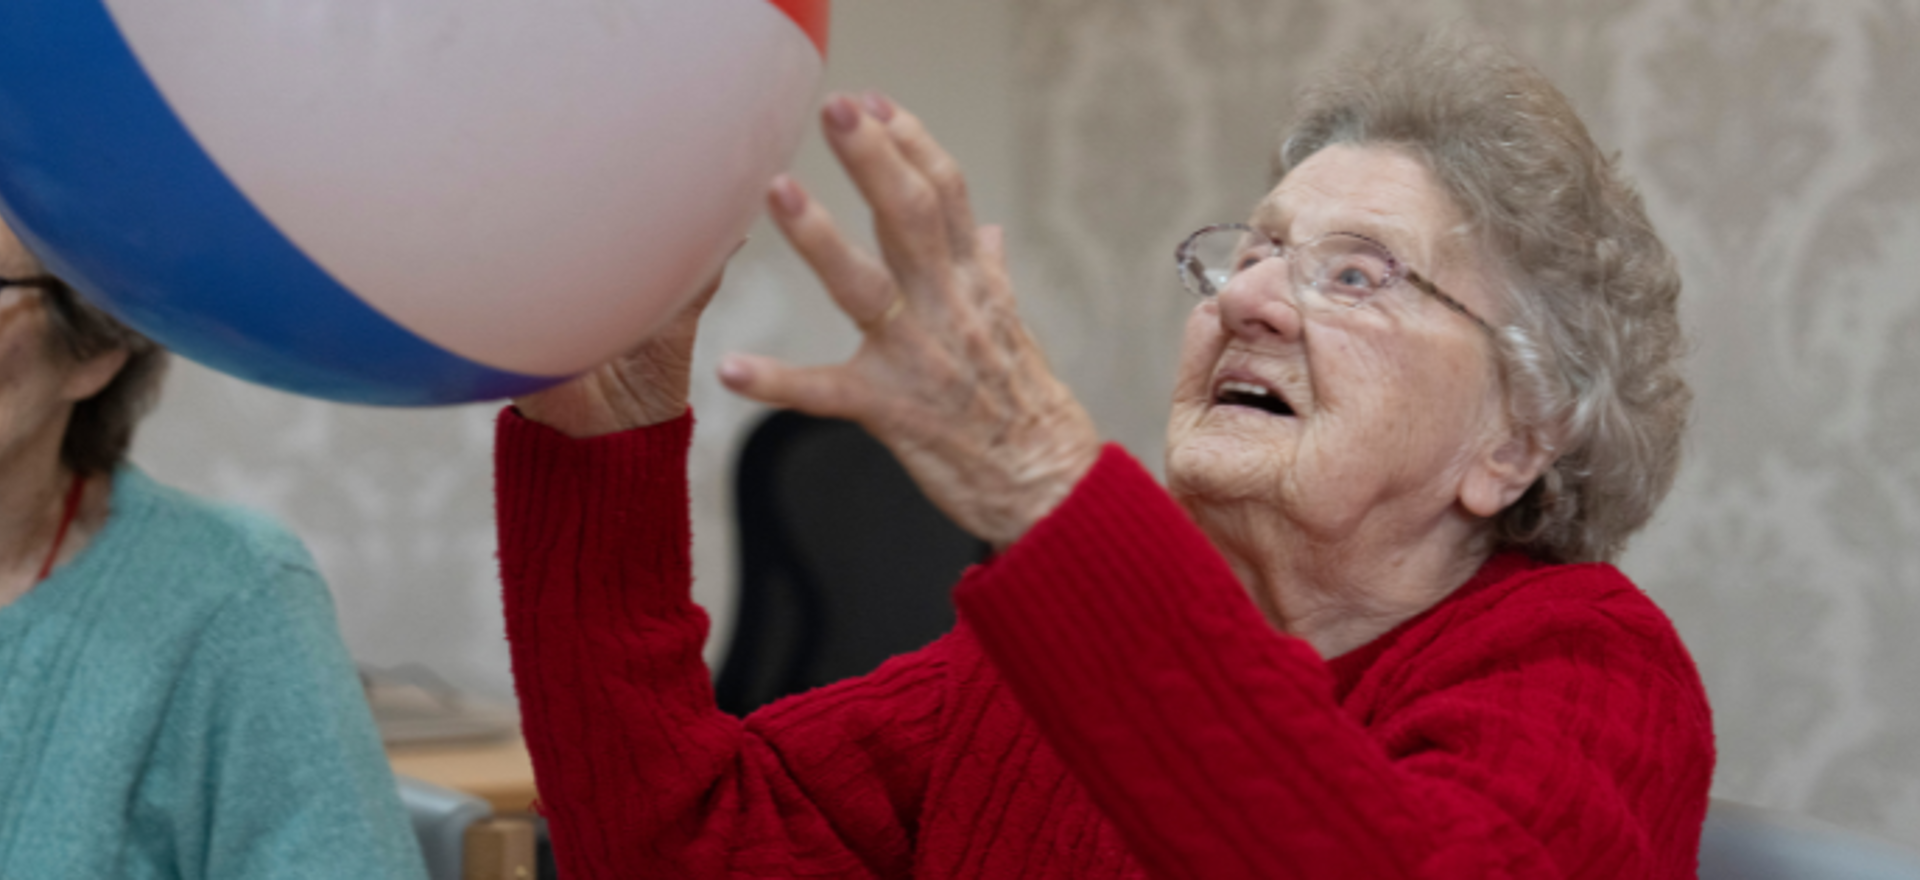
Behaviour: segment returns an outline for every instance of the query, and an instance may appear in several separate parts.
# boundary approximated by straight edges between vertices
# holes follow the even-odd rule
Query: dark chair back
[[[887,449],[854,423],[777,410],[754,429],[740,456],[735,487],[740,586],[736,626],[715,688],[721,709],[741,716],[776,698],[871,671],[888,657],[920,648],[951,628],[955,619],[949,591],[967,566],[985,559],[990,548],[960,529],[928,501]]]

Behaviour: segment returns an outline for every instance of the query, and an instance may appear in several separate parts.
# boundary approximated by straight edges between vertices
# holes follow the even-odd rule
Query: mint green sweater
[[[57,880],[61,878],[274,878],[421,878],[425,870],[337,627],[329,594],[300,541],[264,516],[192,498],[127,466],[116,472],[108,521],[83,553],[13,604],[0,610],[0,880]]]

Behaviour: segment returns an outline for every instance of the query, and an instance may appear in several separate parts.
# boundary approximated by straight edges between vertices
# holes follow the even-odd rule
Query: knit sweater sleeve
[[[496,487],[507,634],[529,748],[561,870],[573,878],[766,876],[859,877],[902,875],[911,858],[909,819],[925,787],[925,764],[916,758],[939,716],[935,688],[919,681],[941,673],[934,661],[893,663],[863,680],[802,697],[744,722],[717,709],[701,649],[709,627],[705,613],[692,601],[686,459],[692,433],[692,415],[660,426],[585,440],[571,440],[508,409],[497,427]]]
[[[961,612],[1021,703],[1153,877],[1167,878],[1300,877],[1691,877],[1712,762],[1704,695],[1677,641],[1602,614],[1514,615],[1423,659],[1359,718],[1336,702],[1333,674],[1308,644],[1275,631],[1257,611],[1218,553],[1165,492],[1125,453],[1112,446],[1069,498],[993,564],[973,570],[956,593]]]

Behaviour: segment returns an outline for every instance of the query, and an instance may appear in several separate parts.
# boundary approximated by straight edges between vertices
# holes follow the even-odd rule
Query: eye
[[[1340,269],[1333,280],[1335,284],[1342,287],[1372,289],[1376,288],[1376,282],[1361,267],[1353,266],[1348,266]]]
[[[1276,250],[1274,243],[1264,237],[1244,234],[1239,237],[1234,250],[1229,272],[1235,274],[1247,270],[1275,254]]]
[[[1392,265],[1389,258],[1363,249],[1357,249],[1329,254],[1322,275],[1329,289],[1328,294],[1360,299],[1377,292],[1390,282]]]

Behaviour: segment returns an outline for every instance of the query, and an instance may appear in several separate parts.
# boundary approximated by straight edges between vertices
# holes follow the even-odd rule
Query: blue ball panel
[[[494,369],[440,349],[380,315],[336,281],[279,232],[223,174],[171,110],[98,0],[8,0],[0,5],[0,214],[50,267],[104,309],[187,357],[242,378],[320,398],[379,405],[423,405],[508,397],[559,381]]]

